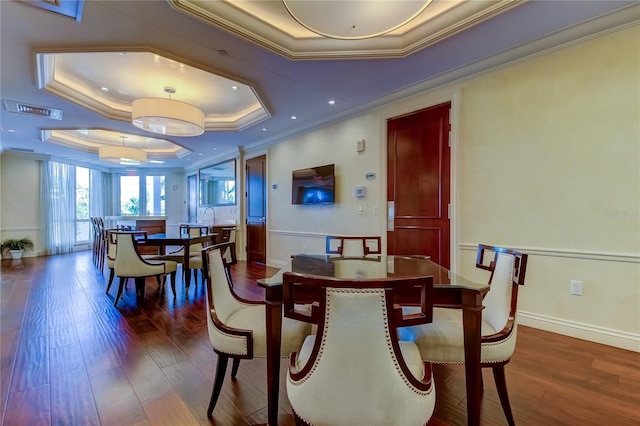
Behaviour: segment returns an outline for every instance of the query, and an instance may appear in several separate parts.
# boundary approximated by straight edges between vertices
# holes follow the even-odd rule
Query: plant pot
[[[9,250],[10,254],[12,259],[20,259],[22,255],[23,250]]]

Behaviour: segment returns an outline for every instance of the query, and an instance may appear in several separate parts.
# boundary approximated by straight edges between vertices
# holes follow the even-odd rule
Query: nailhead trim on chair
[[[247,355],[248,353],[247,340],[245,337],[227,333],[223,331],[213,323],[213,325],[216,331],[217,332],[222,335],[226,337],[238,340],[241,340],[244,344],[244,352],[223,352],[229,355],[236,355],[240,356]]]
[[[421,395],[426,395],[431,393],[436,388],[432,385],[428,391],[423,391],[416,388],[410,383],[403,372],[393,349],[389,328],[384,289],[341,289],[334,288],[327,289],[325,315],[324,323],[328,324],[329,321],[330,293],[364,293],[379,294],[381,307],[385,324],[385,332],[388,349],[393,361],[395,367],[400,376],[408,387],[414,392]],[[324,351],[326,340],[326,333],[323,333],[320,347],[317,356],[314,361],[314,364],[308,374],[298,381],[293,381],[289,378],[290,382],[295,385],[303,383],[310,377],[311,377],[317,368],[318,363]],[[421,377],[417,379],[423,379]]]

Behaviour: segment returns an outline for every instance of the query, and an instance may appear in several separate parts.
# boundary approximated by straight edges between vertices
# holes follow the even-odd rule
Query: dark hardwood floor
[[[2,425],[190,425],[207,424],[230,425],[264,424],[266,420],[266,367],[263,359],[243,361],[236,381],[227,378],[212,421],[205,417],[217,359],[209,343],[206,326],[203,288],[200,279],[186,291],[179,281],[179,296],[158,293],[155,279],[148,279],[146,299],[142,307],[135,306],[135,287],[132,281],[116,309],[113,305],[117,285],[112,286],[111,294],[105,294],[107,269],[103,275],[92,263],[89,251],[74,254],[23,259],[20,263],[2,259],[0,293],[1,322],[0,339],[0,403]],[[520,326],[516,351],[507,369],[507,379],[515,417],[518,425],[640,425],[640,354]],[[461,366],[434,366],[437,397],[436,410],[429,425],[466,425],[463,370]],[[262,292],[255,283],[255,279],[273,274],[276,269],[239,263],[233,271],[234,287],[245,297],[261,300]],[[482,425],[506,425],[491,374],[484,370],[485,391],[482,410]],[[294,425],[284,385],[287,361],[282,361],[279,424]]]

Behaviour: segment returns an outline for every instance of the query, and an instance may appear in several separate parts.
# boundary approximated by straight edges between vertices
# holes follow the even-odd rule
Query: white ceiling
[[[36,54],[44,52],[96,51],[105,52],[144,51],[165,53],[171,59],[207,72],[235,80],[254,93],[267,114],[239,130],[211,129],[196,137],[166,137],[178,148],[176,157],[165,156],[163,167],[192,168],[235,153],[240,146],[246,149],[267,144],[345,118],[381,104],[593,34],[599,33],[640,19],[640,3],[635,1],[594,0],[590,1],[560,1],[493,2],[471,1],[469,6],[493,5],[500,13],[471,20],[469,25],[461,26],[453,22],[433,24],[439,36],[424,36],[417,41],[407,39],[389,51],[382,37],[377,44],[383,46],[382,52],[373,50],[355,59],[325,59],[353,57],[352,47],[342,50],[344,40],[318,40],[309,48],[309,36],[297,44],[275,26],[277,35],[258,32],[268,12],[259,12],[261,24],[248,24],[246,16],[236,19],[233,30],[227,25],[224,30],[205,13],[196,16],[180,8],[198,3],[184,0],[108,1],[93,0],[85,3],[80,21],[34,7],[25,2],[2,0],[0,4],[0,93],[2,99],[63,110],[63,120],[10,112],[2,108],[0,142],[2,150],[27,150],[61,159],[107,167],[92,149],[78,150],[62,144],[43,141],[46,130],[94,130],[98,133],[145,138],[157,136],[135,128],[123,113],[110,115],[46,88],[38,76]],[[150,80],[141,72],[130,72],[137,76],[126,87],[119,83],[129,78],[115,59],[86,68],[105,70],[118,91],[132,91]],[[282,7],[276,1],[220,2],[199,3],[238,9],[234,3],[258,7]],[[434,0],[434,10],[444,9],[454,3]],[[209,95],[211,104],[220,98],[203,89],[198,95]],[[408,55],[402,58],[378,58],[380,54],[395,56]],[[291,59],[310,56],[323,57],[311,60]],[[139,94],[125,93],[120,101]],[[77,72],[81,68],[77,63],[73,68]],[[376,45],[369,40],[366,48]],[[459,11],[460,5],[449,9]],[[173,98],[179,99],[180,89]]]

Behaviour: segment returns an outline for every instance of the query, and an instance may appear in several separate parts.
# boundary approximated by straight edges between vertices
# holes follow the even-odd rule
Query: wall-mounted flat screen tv
[[[334,204],[335,185],[334,164],[327,165],[297,170],[292,171],[292,204],[312,205],[315,204]]]

